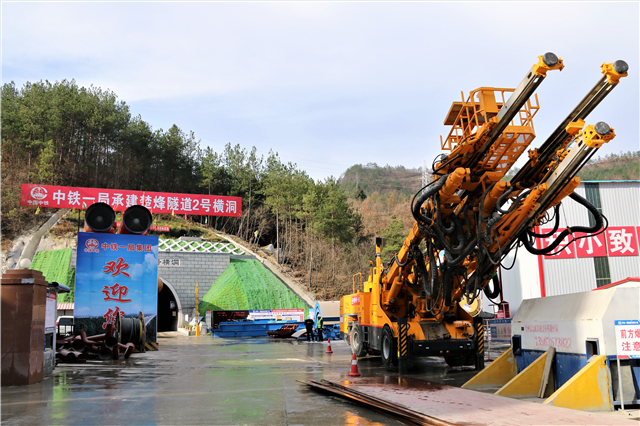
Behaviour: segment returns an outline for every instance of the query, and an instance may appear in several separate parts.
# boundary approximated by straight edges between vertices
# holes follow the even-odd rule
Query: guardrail
[[[184,241],[169,239],[159,239],[159,251],[182,252],[192,252],[215,253],[228,253],[234,255],[240,255],[245,254],[245,251],[229,243],[201,241]]]

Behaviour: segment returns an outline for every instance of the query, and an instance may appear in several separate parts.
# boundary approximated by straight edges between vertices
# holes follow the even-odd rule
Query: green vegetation
[[[199,312],[203,313],[209,310],[288,309],[305,309],[305,318],[308,313],[308,306],[294,293],[290,290],[274,275],[259,262],[253,259],[231,259],[230,265],[225,271],[215,282],[208,291],[199,305]]]
[[[392,215],[389,226],[380,230],[380,234],[383,239],[383,245],[381,254],[383,259],[386,259],[394,256],[400,249],[407,235],[402,221],[396,219],[396,215]]]
[[[608,154],[603,157],[599,156],[591,159],[588,162],[576,175],[584,181],[608,181],[631,180],[640,180],[640,151],[630,151],[625,153],[621,152],[618,154]],[[505,176],[503,180],[509,181],[520,169],[514,166]]]
[[[640,151],[615,154],[610,154],[590,160],[588,164],[577,174],[584,181],[629,180],[640,180]]]
[[[49,282],[57,282],[70,288],[72,292],[58,295],[58,303],[70,302],[74,302],[75,280],[75,270],[69,266],[72,254],[72,248],[64,249],[45,252],[37,252],[33,259],[30,269],[42,272],[45,278]]]
[[[112,92],[93,87],[79,87],[73,79],[54,83],[47,82],[27,83],[20,89],[10,82],[2,86],[2,188],[2,237],[7,240],[38,224],[45,215],[34,215],[35,208],[19,206],[21,185],[25,183],[183,193],[202,193],[242,197],[242,217],[188,217],[194,223],[166,215],[154,220],[155,224],[171,226],[169,237],[198,236],[212,242],[221,241],[211,232],[212,228],[262,246],[273,244],[278,250],[277,262],[302,273],[309,288],[331,298],[336,294],[335,286],[367,265],[359,252],[366,250],[361,217],[354,209],[346,194],[334,178],[316,182],[292,163],[283,163],[277,153],[271,152],[267,157],[257,156],[255,147],[249,150],[228,143],[220,153],[201,145],[192,132],[185,132],[175,125],[166,130],[153,128],[140,117],[132,117],[128,105]],[[77,216],[71,217],[60,231],[61,236],[77,229]]]
[[[354,198],[363,200],[375,192],[386,194],[394,193],[398,198],[406,198],[411,196],[422,187],[421,180],[422,172],[418,169],[407,169],[402,166],[393,166],[387,165],[383,167],[379,166],[375,163],[370,163],[365,165],[357,164],[347,169],[340,179],[340,183],[344,190]]]

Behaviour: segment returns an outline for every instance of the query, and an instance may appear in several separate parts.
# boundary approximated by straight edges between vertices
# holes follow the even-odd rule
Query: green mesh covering
[[[225,271],[215,282],[208,291],[199,305],[199,312],[203,313],[209,310],[250,310],[273,309],[305,309],[305,319],[308,314],[308,306],[292,291],[287,287],[270,271],[255,259],[231,259],[229,267]]]
[[[49,282],[57,282],[70,288],[72,292],[58,295],[58,303],[69,303],[74,302],[75,276],[75,270],[69,266],[72,254],[72,248],[50,251],[41,251],[36,253],[33,259],[30,269],[42,272],[45,278]]]

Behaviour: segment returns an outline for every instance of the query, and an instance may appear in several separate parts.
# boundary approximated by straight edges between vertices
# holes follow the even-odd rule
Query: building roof
[[[58,303],[57,306],[57,310],[74,310],[74,303],[64,302],[66,303]]]
[[[605,289],[617,286],[625,283],[632,282],[640,282],[640,277],[629,277],[627,278],[619,281],[603,286],[594,289],[594,291],[599,290]]]

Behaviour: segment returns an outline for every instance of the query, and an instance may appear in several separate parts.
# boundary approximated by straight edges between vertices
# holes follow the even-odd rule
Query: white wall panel
[[[640,257],[636,256],[621,256],[617,257],[609,257],[609,264],[611,276],[611,282],[616,282],[631,277],[640,277]]]
[[[560,222],[559,227],[562,228],[577,226],[589,226],[588,211],[585,207],[568,197],[566,197],[563,201],[560,208]],[[579,195],[585,198],[585,189],[582,183],[575,191]],[[544,226],[549,228],[549,225]]]
[[[640,226],[640,182],[600,182],[599,184],[602,207],[603,214],[607,217],[610,226]]]
[[[596,288],[596,279],[594,262],[592,258],[558,259],[543,260],[546,295],[550,296],[589,291]]]
[[[517,311],[522,301],[526,299],[537,298],[541,296],[537,256],[530,253],[522,247],[518,250],[516,262],[511,270],[501,269],[504,301],[509,302],[512,315]],[[514,249],[505,259],[502,264],[508,267],[512,264],[513,260]]]

